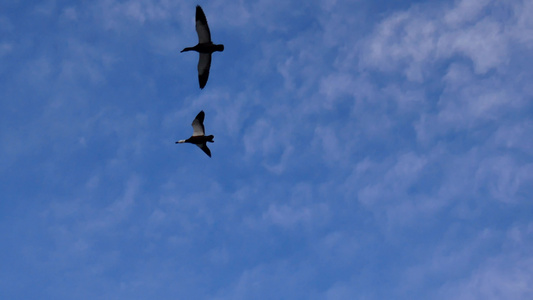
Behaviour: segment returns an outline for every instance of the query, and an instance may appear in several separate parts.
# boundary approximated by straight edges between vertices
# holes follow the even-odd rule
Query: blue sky
[[[524,0],[392,1],[221,1],[201,2],[162,0],[27,1],[5,0],[0,4],[0,177],[0,299],[533,299],[533,2]],[[226,45],[223,53],[214,53],[209,81],[203,91],[198,88],[196,53],[178,53],[185,47],[196,45],[194,14],[196,5],[201,4],[209,21],[213,42]],[[211,159],[193,145],[173,143],[192,134],[191,122],[198,112],[204,109],[206,133],[215,135]]]

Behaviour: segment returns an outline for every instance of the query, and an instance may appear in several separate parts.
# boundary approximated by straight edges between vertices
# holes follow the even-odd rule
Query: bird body
[[[204,151],[211,158],[211,151],[207,146],[207,142],[213,143],[214,135],[205,136],[205,129],[203,123],[205,116],[205,114],[202,110],[196,117],[191,124],[193,128],[193,135],[189,138],[185,140],[180,140],[176,142],[176,144],[181,143],[189,143],[194,144]]]
[[[200,88],[203,89],[208,81],[212,53],[216,51],[222,52],[224,50],[224,46],[220,44],[214,44],[211,40],[210,32],[205,15],[201,7],[198,5],[196,8],[196,29],[199,41],[198,44],[192,47],[186,47],[180,52],[195,51],[200,53],[198,65],[198,75]]]
[[[210,136],[192,136],[189,138],[185,140],[180,140],[175,143],[185,143],[200,144],[204,144],[207,142],[214,142],[213,140],[214,136],[212,135],[208,135]]]
[[[216,51],[220,52],[224,50],[224,45],[214,44],[211,42],[209,43],[199,43],[193,47],[188,47],[183,49],[181,52],[191,51],[195,51],[201,53],[210,54]]]

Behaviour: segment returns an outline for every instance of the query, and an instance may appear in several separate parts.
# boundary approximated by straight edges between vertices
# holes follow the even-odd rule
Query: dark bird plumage
[[[198,72],[199,84],[201,89],[204,88],[208,80],[212,53],[216,51],[223,51],[225,47],[221,44],[214,44],[211,40],[210,32],[206,18],[202,8],[198,5],[196,8],[196,30],[198,37],[199,43],[193,47],[189,47],[185,48],[180,52],[191,51],[195,51],[199,52]]]
[[[211,151],[207,146],[207,142],[213,143],[214,135],[205,136],[205,129],[203,123],[205,117],[205,113],[201,110],[191,124],[193,128],[193,135],[189,138],[185,140],[180,140],[175,143],[189,143],[194,144],[204,151],[211,158]]]

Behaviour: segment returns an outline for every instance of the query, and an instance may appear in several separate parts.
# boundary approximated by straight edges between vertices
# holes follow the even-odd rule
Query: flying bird
[[[210,32],[206,18],[206,17],[201,7],[198,4],[196,7],[196,29],[199,41],[198,44],[193,47],[184,48],[181,52],[190,51],[195,51],[199,52],[198,72],[199,84],[202,90],[205,86],[208,79],[211,62],[211,57],[213,52],[218,51],[222,52],[224,49],[224,45],[220,44],[214,44],[211,40]]]
[[[193,135],[189,138],[185,140],[180,140],[176,142],[176,144],[181,143],[190,143],[194,144],[204,151],[211,158],[211,152],[206,143],[209,142],[213,143],[214,135],[205,136],[205,131],[203,123],[205,115],[203,110],[198,113],[198,114],[191,124],[193,128]]]

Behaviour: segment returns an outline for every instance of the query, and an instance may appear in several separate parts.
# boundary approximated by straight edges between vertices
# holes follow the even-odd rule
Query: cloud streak
[[[292,0],[281,5],[266,1],[203,4],[215,38],[226,45],[226,50],[214,59],[208,88],[198,91],[194,59],[179,55],[180,48],[194,40],[194,4],[138,0],[120,1],[102,0],[89,3],[48,3],[27,9],[13,3],[0,16],[4,36],[0,39],[0,125],[0,197],[0,230],[6,241],[0,261],[0,297],[60,299],[80,298],[309,299],[410,299],[436,297],[441,299],[530,298],[531,205],[533,170],[531,133],[531,4],[526,1],[445,1],[438,4],[346,1],[316,1],[303,5]],[[190,135],[192,118],[201,110],[206,111],[205,129],[216,136],[211,160],[195,148],[175,145],[176,140]]]

